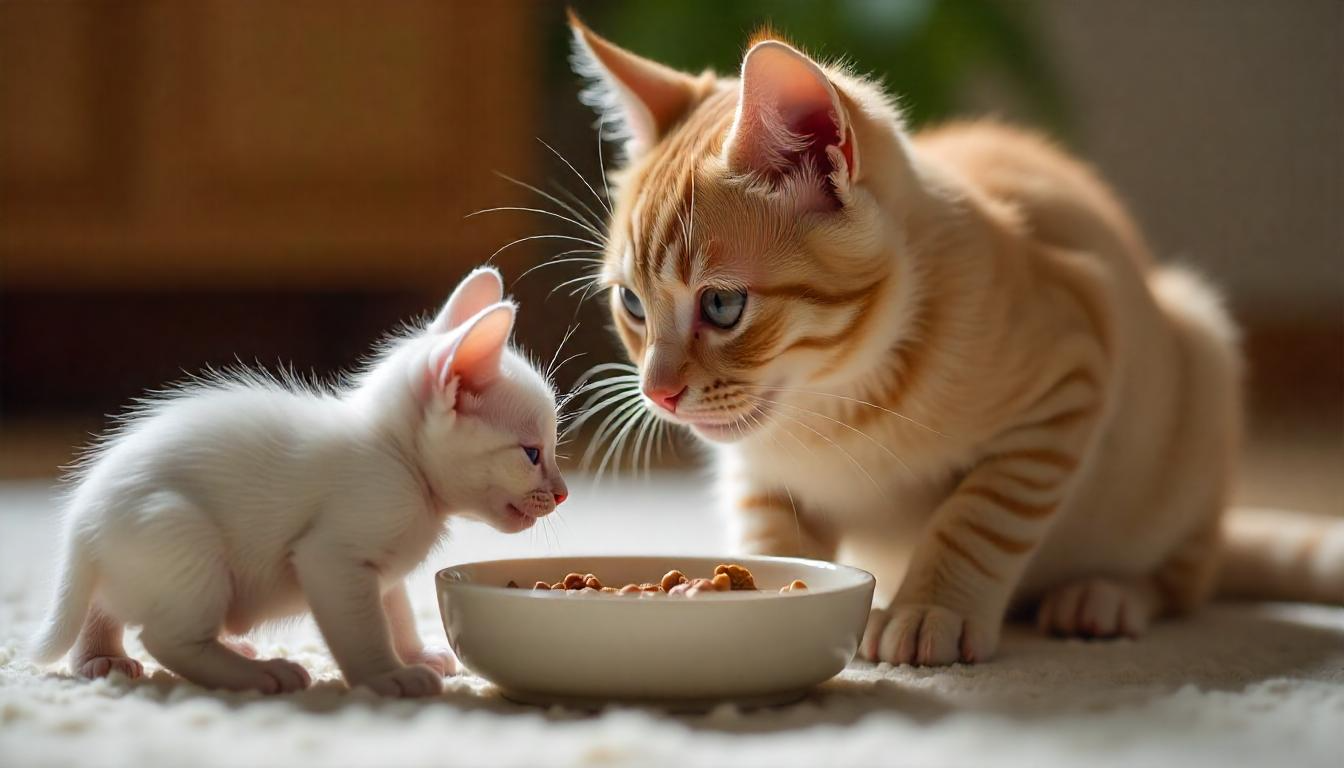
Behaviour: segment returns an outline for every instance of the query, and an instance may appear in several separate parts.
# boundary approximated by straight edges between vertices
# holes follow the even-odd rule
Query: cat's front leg
[[[303,543],[295,550],[293,561],[303,590],[318,626],[349,686],[365,685],[383,696],[416,697],[436,695],[442,692],[442,674],[423,664],[404,665],[394,650],[388,619],[384,611],[378,573],[371,563],[350,558],[337,548],[316,541]]]
[[[1056,380],[1017,425],[987,447],[984,457],[934,512],[893,602],[884,610],[873,611],[859,651],[865,658],[899,664],[939,665],[987,660],[996,652],[1006,609],[1028,564],[1053,524],[1092,434],[1101,401],[1100,377],[1081,368]]]
[[[389,621],[394,651],[405,664],[424,664],[444,676],[454,674],[457,670],[456,658],[445,645],[424,645],[418,633],[414,615],[407,591],[405,579],[387,591],[383,597],[383,605]]]
[[[730,516],[734,524],[735,539],[739,551],[746,554],[805,557],[823,560],[834,560],[838,541],[829,527],[808,517],[788,492],[780,492],[744,490],[730,500]]]

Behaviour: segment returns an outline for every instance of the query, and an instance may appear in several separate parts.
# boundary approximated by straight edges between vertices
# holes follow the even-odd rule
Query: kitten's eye
[[[522,446],[522,448],[530,462],[534,465],[539,464],[541,453],[539,448],[528,446]]]
[[[744,310],[747,298],[746,291],[724,290],[706,290],[700,295],[701,313],[704,320],[715,326],[725,329],[732,328],[739,320]]]
[[[618,288],[620,295],[620,299],[624,307],[629,314],[638,320],[643,321],[645,318],[645,311],[641,301],[636,293],[627,287],[622,286]]]

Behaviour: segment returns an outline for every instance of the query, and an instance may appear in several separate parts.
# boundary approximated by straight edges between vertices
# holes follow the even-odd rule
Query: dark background
[[[257,361],[327,376],[352,364],[386,330],[437,305],[461,274],[516,237],[574,233],[543,217],[517,213],[467,214],[482,208],[545,202],[496,176],[499,171],[560,194],[552,183],[598,207],[583,183],[536,139],[548,141],[600,191],[593,114],[576,102],[562,3],[339,0],[124,2],[0,1],[0,477],[51,476],[79,442],[133,396],[205,367]],[[917,125],[959,115],[997,115],[1038,127],[1092,160],[1131,205],[1160,255],[1194,264],[1224,286],[1244,327],[1252,366],[1253,437],[1243,498],[1344,511],[1344,297],[1344,102],[1344,4],[1330,0],[1284,3],[1208,0],[986,2],[981,0],[805,2],[575,2],[594,29],[629,48],[683,68],[733,71],[749,32],[766,20],[812,53],[882,75]],[[574,321],[581,323],[568,350],[588,352],[561,376],[562,384],[591,364],[616,357],[599,300],[582,307],[555,284],[581,274],[571,264],[534,271],[513,286],[523,304],[518,339],[545,360]],[[572,244],[532,240],[497,257],[509,280]]]

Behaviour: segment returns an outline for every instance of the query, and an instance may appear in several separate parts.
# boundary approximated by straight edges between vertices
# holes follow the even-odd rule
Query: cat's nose
[[[648,398],[671,413],[675,413],[679,401],[688,388],[682,385],[679,389],[663,388],[653,385],[647,385],[644,391]]]
[[[557,491],[553,493],[554,502],[557,506],[563,502],[568,496],[567,492],[563,491]]]
[[[552,490],[552,495],[555,505],[561,504],[568,496],[568,492],[567,487],[563,480],[558,480]]]

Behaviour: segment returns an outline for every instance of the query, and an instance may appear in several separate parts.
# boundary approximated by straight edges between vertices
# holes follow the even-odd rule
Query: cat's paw
[[[416,652],[403,656],[403,661],[408,664],[422,664],[434,670],[441,676],[449,676],[457,673],[458,667],[456,657],[447,646],[439,645],[428,645]]]
[[[139,679],[143,674],[143,667],[137,660],[124,656],[93,656],[76,661],[76,671],[80,676],[91,679],[107,677],[114,673],[119,673],[131,679]]]
[[[256,647],[250,642],[241,638],[230,638],[219,641],[228,649],[248,659],[256,659],[258,655]]]
[[[1045,633],[1068,637],[1109,638],[1122,636],[1137,637],[1146,630],[1153,611],[1153,603],[1149,595],[1134,585],[1103,578],[1092,578],[1068,584],[1048,593],[1039,606],[1037,619],[1038,627]]]
[[[959,662],[971,663],[988,660],[997,648],[997,628],[989,622],[964,617],[960,614],[944,607],[927,604],[896,604],[884,610],[873,609],[860,648],[862,657],[871,661],[928,666],[940,666]]]
[[[442,691],[443,686],[441,673],[423,664],[414,664],[389,671],[362,681],[358,684],[366,686],[382,697],[413,698],[439,695]]]

